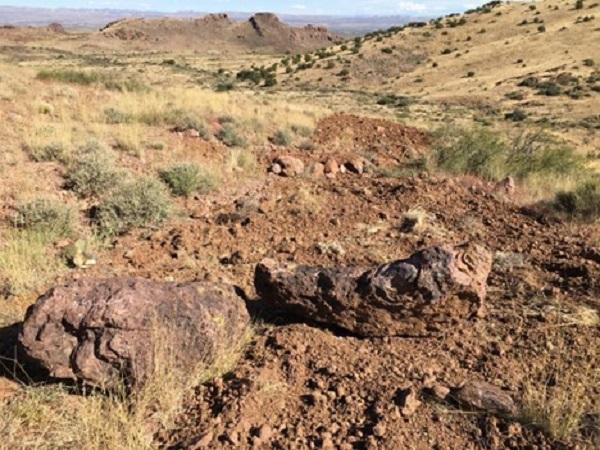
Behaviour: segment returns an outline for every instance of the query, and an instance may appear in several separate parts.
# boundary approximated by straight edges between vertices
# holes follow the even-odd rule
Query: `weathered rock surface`
[[[281,169],[279,173],[283,176],[288,177],[293,177],[301,175],[304,173],[305,167],[304,163],[300,159],[290,156],[280,156],[274,160],[274,165],[279,165]],[[276,173],[275,171],[272,172]]]
[[[482,381],[473,381],[467,383],[463,386],[452,393],[452,395],[461,405],[495,414],[500,414],[511,415],[515,413],[517,408],[510,394],[496,386]]]
[[[268,305],[305,320],[342,328],[352,333],[363,336],[390,336],[395,335],[424,336],[445,330],[452,325],[483,314],[486,291],[486,281],[491,268],[492,258],[490,252],[478,245],[466,244],[456,247],[432,247],[416,253],[407,259],[395,261],[372,269],[356,267],[326,268],[288,265],[281,265],[271,260],[265,260],[256,267],[255,284],[258,293]]]
[[[28,310],[19,338],[19,344],[26,354],[46,368],[52,377],[63,379],[76,379],[96,386],[111,387],[117,380],[124,379],[133,384],[143,382],[152,367],[153,355],[158,351],[167,352],[172,362],[189,368],[200,362],[211,362],[220,349],[232,347],[242,338],[249,320],[245,304],[231,285],[211,283],[164,283],[132,278],[114,279],[85,279],[54,288],[41,297]]]

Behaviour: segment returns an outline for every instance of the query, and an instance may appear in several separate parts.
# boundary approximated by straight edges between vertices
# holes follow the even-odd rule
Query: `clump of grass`
[[[26,147],[32,159],[36,162],[44,162],[55,161],[65,163],[68,159],[69,151],[65,145],[59,142],[53,142],[45,144],[37,145]]]
[[[0,248],[0,296],[16,295],[36,289],[54,277],[63,267],[55,256],[50,254],[48,248],[49,238],[48,234],[42,231],[25,229],[23,230],[13,230],[3,233]]]
[[[160,225],[169,217],[171,210],[170,198],[163,184],[151,178],[142,178],[131,181],[121,182],[104,197],[96,209],[94,217],[101,235],[108,236],[124,234],[134,228],[143,227],[154,227]]]
[[[82,197],[95,196],[102,194],[117,183],[120,177],[119,173],[114,166],[114,157],[110,151],[95,141],[90,141],[77,150],[67,170],[66,177],[66,186]]]
[[[231,149],[230,151],[228,163],[228,169],[231,171],[237,172],[256,173],[258,163],[254,154],[246,149]]]
[[[242,147],[246,145],[246,142],[244,138],[238,134],[234,123],[225,123],[222,127],[218,132],[216,136],[222,143],[229,147]]]
[[[555,209],[568,215],[586,220],[594,220],[600,217],[600,179],[596,178],[582,182],[571,191],[562,191],[557,193],[555,198],[554,205]]]
[[[584,170],[583,161],[570,147],[556,143],[547,134],[539,133],[525,132],[514,138],[510,139],[488,130],[481,128],[470,129],[446,128],[435,133],[434,158],[438,168],[448,172],[458,174],[470,174],[480,176],[492,180],[498,180],[508,176],[513,176],[519,179],[525,179],[535,174],[562,175],[564,176]]]
[[[287,146],[291,145],[292,141],[292,137],[288,131],[283,129],[280,129],[272,136],[271,141],[274,145],[281,146]]]
[[[71,235],[73,231],[73,215],[71,209],[63,204],[55,201],[40,198],[17,206],[17,210],[14,219],[14,225],[19,228],[41,232],[53,237],[65,237]]]
[[[215,175],[193,163],[181,163],[173,166],[160,172],[160,176],[170,189],[173,195],[188,197],[192,194],[198,192],[204,194],[209,192],[216,188],[218,180]]]
[[[115,108],[109,107],[104,110],[104,114],[106,123],[111,124],[126,124],[131,122],[133,118],[128,114],[121,111]]]
[[[89,72],[66,69],[57,69],[55,70],[43,70],[39,72],[36,77],[37,79],[45,81],[57,81],[67,83],[82,85],[89,85],[105,81],[109,78],[98,72],[89,71]]]
[[[43,70],[37,73],[36,79],[44,81],[53,81],[84,86],[88,86],[100,84],[109,90],[113,90],[123,92],[143,92],[149,90],[146,86],[138,80],[132,79],[123,80],[115,79],[113,75],[94,71],[84,71],[68,69],[55,69],[53,70]]]

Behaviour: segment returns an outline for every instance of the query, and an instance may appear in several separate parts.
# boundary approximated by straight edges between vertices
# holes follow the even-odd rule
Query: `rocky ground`
[[[598,325],[600,253],[594,245],[594,227],[566,222],[537,207],[520,207],[513,185],[488,183],[471,177],[450,177],[419,172],[410,163],[427,149],[427,137],[421,130],[339,114],[321,121],[314,135],[315,148],[293,150],[273,145],[258,166],[268,175],[216,194],[187,199],[185,215],[159,230],[136,232],[117,239],[96,266],[86,271],[85,278],[114,275],[164,280],[234,283],[256,322],[257,333],[233,371],[199,386],[185,398],[185,407],[174,428],[157,430],[156,439],[161,447],[175,449],[311,449],[322,449],[592,448],[598,428],[599,386]],[[484,287],[477,291],[479,308],[417,337],[387,326],[385,321],[359,330],[333,317],[285,310],[285,290],[276,303],[266,301],[256,277],[257,266],[267,258],[275,267],[292,264],[339,269],[338,278],[344,284],[350,275],[343,267],[371,268],[437,246],[484,248],[490,259],[465,259],[473,273],[483,272]],[[578,432],[569,438],[553,435],[542,409],[566,392],[565,401],[589,400]],[[15,330],[5,330],[4,355],[10,355]],[[427,307],[415,306],[410,315],[428,323]],[[542,404],[533,405],[530,393],[545,391],[551,389]],[[377,168],[384,163],[406,169],[387,175]],[[444,295],[463,297],[443,283],[434,276]],[[302,302],[303,289],[293,291]],[[407,283],[408,299],[415,287]],[[362,152],[368,142],[379,143]],[[417,265],[420,275],[430,270]],[[82,275],[71,273],[64,282]],[[440,274],[438,262],[432,272]]]

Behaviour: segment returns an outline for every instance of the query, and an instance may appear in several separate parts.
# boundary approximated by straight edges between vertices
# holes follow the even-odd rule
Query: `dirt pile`
[[[171,18],[151,19],[130,19],[114,22],[103,28],[100,32],[103,38],[131,41],[140,46],[151,46],[155,48],[190,50],[229,49],[248,50],[293,51],[311,50],[333,44],[336,37],[323,28],[309,26],[301,28],[291,27],[280,21],[278,17],[270,13],[256,13],[248,21],[237,22],[230,19],[227,14],[212,14],[196,19],[175,19]]]
[[[453,449],[482,447],[496,449],[526,447],[555,448],[559,442],[521,423],[515,415],[453,413],[459,408],[501,408],[512,411],[510,397],[519,411],[525,382],[542,383],[557,361],[570,361],[563,373],[582,373],[599,363],[596,350],[600,329],[581,319],[583,311],[598,308],[600,260],[590,246],[590,228],[548,220],[534,212],[520,208],[494,191],[494,187],[476,180],[425,175],[397,179],[347,172],[333,179],[268,176],[265,183],[214,201],[200,202],[187,221],[143,237],[131,236],[119,241],[110,257],[93,270],[180,279],[212,279],[216,273],[238,280],[254,308],[270,326],[261,332],[234,371],[201,387],[189,397],[176,429],[159,433],[166,448],[283,448]],[[289,316],[275,314],[254,290],[254,270],[264,257],[311,266],[337,267],[351,265],[366,266],[409,256],[417,250],[441,243],[457,245],[466,241],[484,243],[495,255],[487,286],[487,315],[464,326],[452,327],[436,338],[362,338],[317,326],[294,324]],[[405,227],[406,218],[421,214],[418,227]],[[598,386],[587,385],[589,398],[599,398]],[[476,386],[484,382],[495,387],[483,390]],[[472,382],[472,389],[460,390]]]
[[[363,117],[342,113],[338,113],[321,120],[317,125],[314,138],[316,144],[329,152],[334,151],[349,157],[354,157],[358,154],[369,156],[382,163],[399,162],[420,156],[428,143],[427,133],[412,127],[407,127],[397,123],[381,119]]]

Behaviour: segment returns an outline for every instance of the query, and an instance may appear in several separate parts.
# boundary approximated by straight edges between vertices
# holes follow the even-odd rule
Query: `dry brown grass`
[[[541,365],[535,366],[523,384],[523,393],[520,419],[526,424],[540,430],[557,441],[566,442],[577,442],[584,448],[594,448],[600,441],[600,410],[597,409],[600,401],[596,387],[600,385],[600,371],[595,354],[595,349],[591,349],[587,354],[573,354],[569,343],[573,336],[584,330],[595,327],[600,323],[597,310],[584,306],[564,308],[557,302],[552,308],[548,325],[539,330],[545,335],[546,348],[541,350],[543,356]]]

